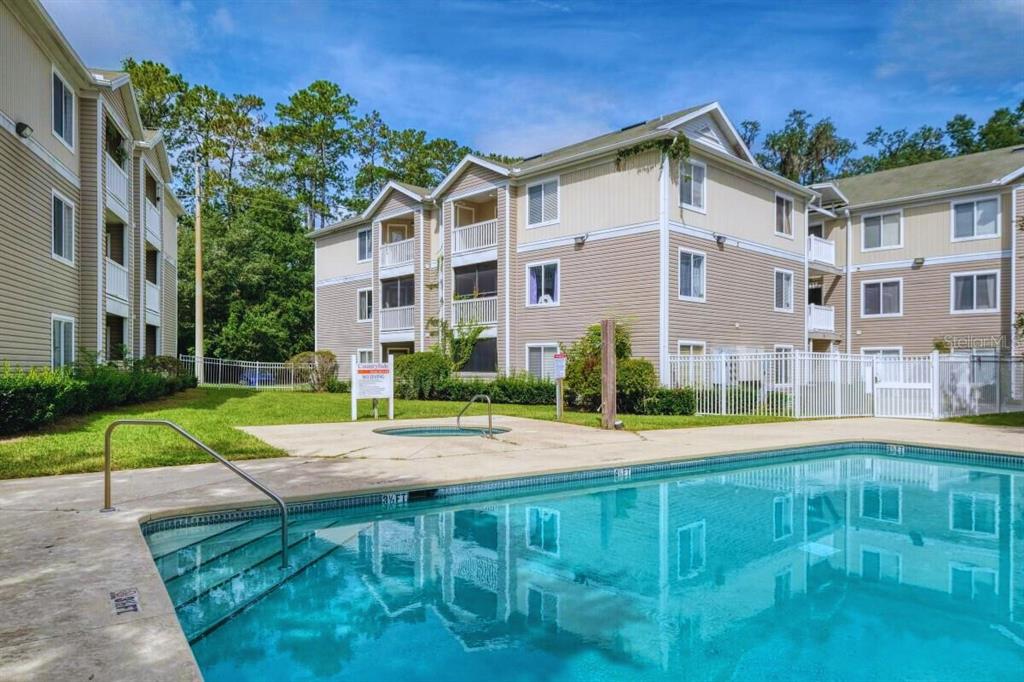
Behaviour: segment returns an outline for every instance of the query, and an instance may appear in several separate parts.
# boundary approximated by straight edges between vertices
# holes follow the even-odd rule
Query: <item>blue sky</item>
[[[734,122],[754,118],[769,130],[780,126],[789,110],[800,107],[817,116],[831,116],[842,134],[861,143],[866,132],[879,124],[887,128],[942,124],[959,111],[983,120],[997,106],[1014,106],[1024,95],[1024,0],[845,2],[571,2],[566,0],[351,3],[285,0],[274,2],[227,2],[188,0],[42,0],[88,65],[115,67],[125,55],[163,61],[194,83],[206,83],[228,93],[256,93],[273,105],[317,78],[334,80],[358,99],[360,112],[377,109],[391,126],[424,128],[430,135],[451,137],[483,151],[528,155],[698,103],[718,99]]]

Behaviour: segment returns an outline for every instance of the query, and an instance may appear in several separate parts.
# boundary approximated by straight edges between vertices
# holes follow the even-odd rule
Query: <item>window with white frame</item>
[[[901,523],[902,490],[899,485],[876,482],[867,482],[862,485],[861,494],[861,517],[890,522]]]
[[[773,536],[774,540],[779,540],[787,537],[791,535],[793,531],[793,499],[792,495],[774,497],[773,508]]]
[[[901,582],[901,555],[893,552],[871,548],[862,548],[861,557],[861,575],[864,580],[869,582],[892,583],[897,584]]]
[[[535,306],[558,305],[560,285],[559,278],[559,262],[554,260],[549,262],[532,264],[527,265],[527,306]]]
[[[527,622],[536,625],[557,626],[559,600],[558,595],[530,585],[527,591]]]
[[[528,547],[551,554],[558,554],[560,549],[560,513],[554,510],[538,507],[528,507],[526,511],[527,521],[527,543]]]
[[[896,316],[902,315],[902,280],[898,279],[862,282],[862,317],[873,317]]]
[[[545,379],[551,379],[554,375],[554,356],[559,350],[557,344],[532,344],[527,346],[526,355],[526,368],[528,373],[536,378]]]
[[[991,535],[995,535],[997,527],[998,499],[996,495],[983,493],[957,492],[952,492],[950,496],[950,526],[952,530]]]
[[[51,342],[52,351],[51,362],[52,368],[69,367],[74,363],[74,331],[75,323],[72,317],[52,315]]]
[[[952,203],[952,241],[988,238],[999,236],[999,200],[996,196],[987,198]]]
[[[53,71],[52,78],[52,128],[55,135],[71,148],[74,144],[74,123],[75,117],[74,113],[75,97],[73,88],[64,81],[57,73]]]
[[[955,598],[961,600],[991,602],[997,595],[998,575],[996,571],[991,569],[960,563],[950,562],[950,594]]]
[[[793,212],[794,204],[792,198],[781,194],[775,194],[775,232],[780,235],[789,236],[793,236]]]
[[[559,218],[559,179],[554,179],[532,185],[527,188],[527,201],[528,227],[543,225],[556,222]]]
[[[774,308],[776,311],[793,312],[793,296],[794,276],[792,271],[779,269],[775,269],[774,274]]]
[[[706,346],[705,342],[700,341],[678,340],[677,351],[679,355],[688,356],[696,356],[705,354]]]
[[[358,247],[357,261],[362,262],[371,260],[373,255],[372,248],[372,232],[371,228],[363,228],[358,231],[357,236]]]
[[[793,362],[793,358],[794,346],[786,344],[775,345],[773,349],[775,356],[773,360],[774,369],[773,374],[776,385],[785,386],[791,384],[791,366]]]
[[[774,602],[777,606],[783,604],[791,599],[792,589],[792,570],[787,568],[774,576]]]
[[[678,297],[683,300],[698,301],[702,302],[706,300],[706,257],[704,253],[683,249],[679,249],[679,268]]]
[[[881,249],[899,248],[902,244],[902,216],[900,212],[891,212],[891,213],[866,216],[862,218],[862,251]]]
[[[74,213],[74,205],[64,197],[55,192],[52,195],[52,255],[70,263],[74,262],[74,236],[75,232]]]
[[[680,163],[680,201],[684,207],[702,212],[706,211],[706,165],[701,162],[691,160]]]
[[[695,575],[704,569],[706,560],[705,553],[705,535],[706,527],[705,520],[679,528],[677,532],[678,545],[677,550],[677,575],[681,578],[686,578]]]
[[[368,321],[372,319],[373,312],[372,297],[372,289],[366,288],[364,289],[359,289],[357,293],[358,300],[357,307],[358,312],[357,317],[357,321]]]
[[[955,313],[976,312],[991,312],[998,311],[999,303],[998,291],[999,287],[999,273],[995,271],[957,273],[951,274],[951,312]]]
[[[373,363],[373,353],[372,349],[357,349],[357,358],[358,362],[362,364],[369,363]]]

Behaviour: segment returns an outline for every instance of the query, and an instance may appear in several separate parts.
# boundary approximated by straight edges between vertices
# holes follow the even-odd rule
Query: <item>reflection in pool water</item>
[[[1021,679],[1024,668],[1024,472],[847,453],[841,457],[636,483],[603,483],[572,491],[532,492],[518,498],[448,507],[413,505],[405,513],[365,508],[316,513],[293,521],[294,567],[284,583],[274,560],[273,519],[155,532],[148,537],[157,561],[206,679],[215,680],[532,680],[880,680]]]

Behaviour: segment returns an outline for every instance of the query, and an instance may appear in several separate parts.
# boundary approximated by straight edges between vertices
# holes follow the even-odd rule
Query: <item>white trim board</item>
[[[1008,250],[982,252],[941,256],[925,257],[924,268],[929,265],[961,263],[1009,258],[1012,252]],[[913,266],[913,259],[909,260],[890,261],[851,266],[851,272],[866,272],[890,269],[908,268]]]
[[[519,244],[516,249],[517,253],[523,253],[551,248],[560,246],[573,245],[578,237],[586,236],[587,242],[621,237],[657,231],[660,227],[657,221],[637,224],[613,227],[569,236],[551,238]]]
[[[19,137],[16,132],[16,122],[5,113],[0,110],[0,127],[8,131],[53,170],[77,189],[81,187],[80,178],[59,159],[34,138],[37,131],[33,131],[33,137],[25,138]]]
[[[727,235],[719,235],[725,237],[725,245],[730,245],[747,250],[781,258],[803,264],[805,257],[803,250],[799,253],[785,250],[766,244],[741,239]],[[679,234],[714,242],[719,234],[706,229],[687,225],[674,221],[670,221],[669,226],[670,231]]]
[[[372,279],[372,272],[367,272],[350,275],[344,275],[317,281],[315,284],[315,288],[340,284],[355,282]]]

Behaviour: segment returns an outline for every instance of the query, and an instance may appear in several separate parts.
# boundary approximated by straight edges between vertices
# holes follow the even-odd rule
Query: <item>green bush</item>
[[[330,393],[348,393],[351,389],[351,383],[348,381],[339,380],[336,376],[327,377],[325,384],[325,390]]]
[[[450,361],[440,353],[431,351],[399,355],[395,360],[395,396],[404,399],[439,399],[442,387],[447,383],[451,373]]]
[[[693,415],[696,411],[696,402],[694,390],[690,388],[675,389],[665,388],[658,388],[649,399],[645,407],[645,413],[653,415]]]
[[[589,410],[596,410],[601,404],[601,325],[597,324],[589,327],[584,335],[566,349],[566,374],[565,383],[570,403]],[[615,322],[615,353],[619,364],[631,355],[631,335],[629,327],[623,323]]]
[[[438,393],[437,399],[460,402],[464,402],[479,394],[487,395],[494,403],[530,405],[555,405],[555,384],[548,380],[540,379],[525,373],[519,373],[507,376],[500,376],[491,381],[480,379],[461,379],[453,376],[445,382]]]
[[[645,412],[647,402],[654,394],[658,388],[658,379],[654,368],[651,362],[642,358],[628,358],[617,361],[616,374],[617,409],[623,413],[641,414]]]
[[[287,361],[292,367],[295,381],[299,383],[308,383],[312,391],[321,392],[329,390],[327,386],[329,379],[337,376],[338,368],[337,358],[333,352],[326,350],[311,352],[303,352],[295,355]]]

